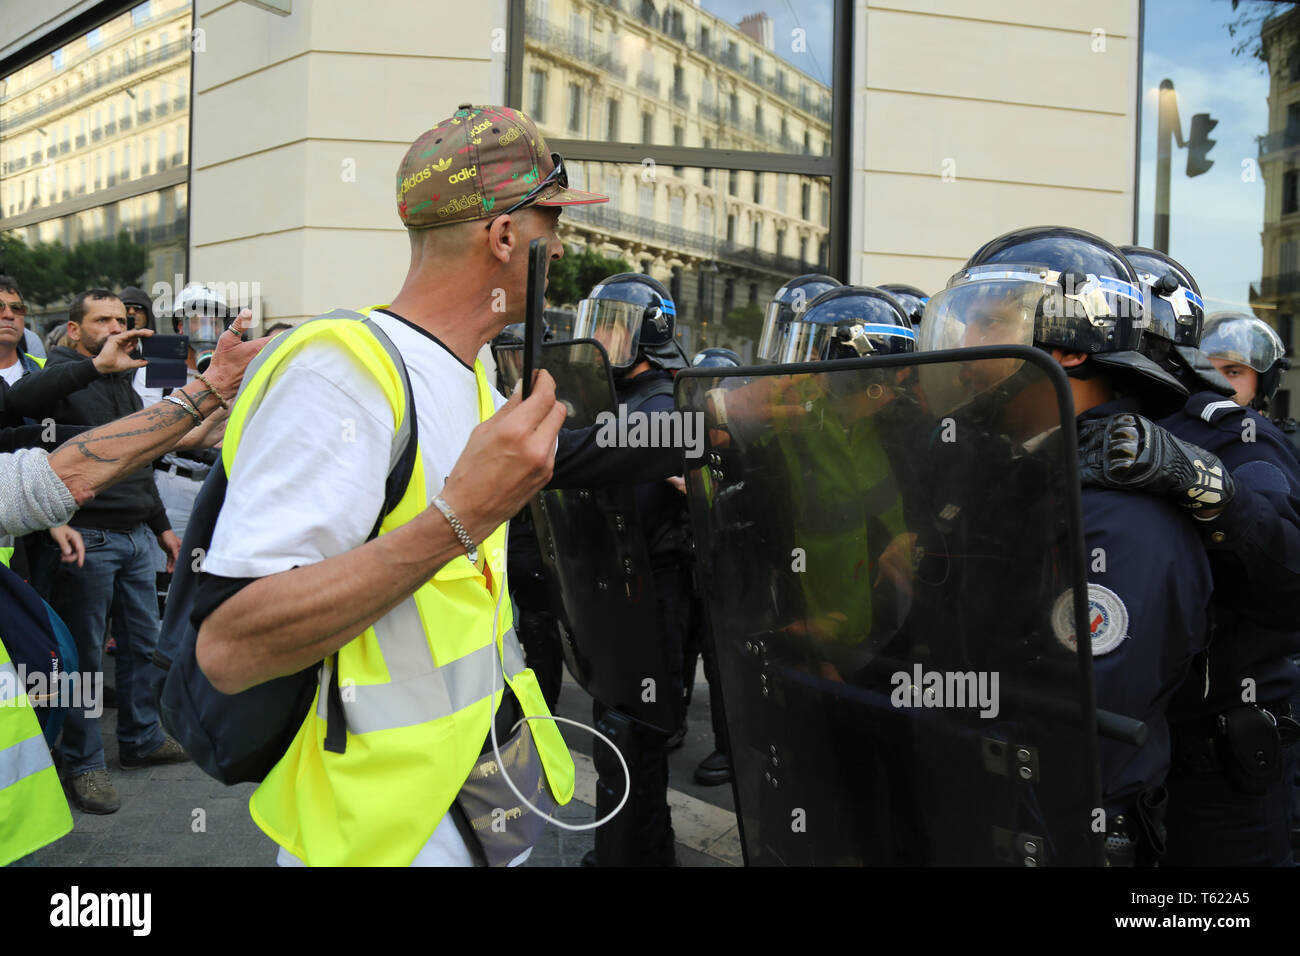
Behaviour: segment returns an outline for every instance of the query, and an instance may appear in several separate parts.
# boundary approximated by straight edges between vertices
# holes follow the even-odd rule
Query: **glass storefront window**
[[[60,48],[57,63],[50,56],[35,60],[0,78],[0,198],[0,233],[31,244],[46,241],[68,244],[114,238],[124,227],[132,240],[148,248],[149,267],[139,284],[147,288],[160,279],[173,280],[172,259],[178,254],[185,258],[187,170],[183,155],[188,137],[191,5],[187,0],[156,0],[130,8],[123,3],[120,12]],[[64,311],[56,302],[35,317],[40,325],[55,321]],[[174,137],[175,149],[167,153],[168,137]]]
[[[1296,253],[1300,232],[1300,66],[1300,11],[1295,3],[1243,0],[1232,5],[1212,0],[1145,0],[1143,7],[1142,89],[1136,234],[1140,245],[1163,249],[1189,269],[1198,281],[1208,312],[1228,310],[1257,315],[1274,326],[1287,344],[1293,340],[1293,324],[1300,315],[1300,275]],[[1291,386],[1300,386],[1300,371],[1287,375],[1274,410],[1285,412]]]
[[[610,203],[566,207],[559,221],[569,260],[596,257],[622,261],[627,271],[647,272],[675,292],[679,338],[688,354],[709,346],[726,346],[751,359],[760,334],[764,307],[777,288],[794,275],[824,270],[829,228],[820,218],[804,219],[795,203],[782,208],[737,201],[718,188],[706,186],[702,168],[684,167],[679,175],[661,168],[653,180],[645,182],[641,165],[577,161],[570,169],[571,182],[578,188],[603,189],[612,197]],[[562,334],[567,330],[563,315],[569,315],[596,280],[586,275],[581,282],[552,282],[549,316]],[[785,189],[768,188],[768,194],[799,195],[788,181],[821,183],[822,177],[744,172],[743,177],[757,176],[772,183],[786,179]],[[729,217],[739,218],[745,242],[738,242],[723,233]],[[791,244],[777,245],[786,235],[800,237],[798,248],[812,259],[791,255]],[[559,267],[562,273],[577,266],[572,262]]]
[[[704,147],[706,140],[720,149],[829,155],[831,142],[831,77],[834,10],[832,0],[813,0],[795,5],[757,0],[701,0],[697,3],[638,0],[552,0],[548,3],[528,0],[525,18],[525,107],[539,124],[550,124],[562,135],[585,139],[670,145],[678,128],[684,147]],[[564,79],[579,77],[588,94],[575,102]],[[621,114],[650,116],[634,129],[618,123]]]

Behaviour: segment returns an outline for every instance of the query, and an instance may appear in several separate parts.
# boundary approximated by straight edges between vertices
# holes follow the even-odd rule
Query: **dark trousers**
[[[625,757],[631,781],[631,792],[626,805],[612,821],[596,830],[596,862],[602,866],[670,866],[674,859],[674,837],[667,800],[668,778],[667,734],[640,724],[596,701],[592,709],[596,728],[610,737]],[[670,661],[681,662],[689,612],[689,593],[686,576],[675,569],[654,575],[659,636],[666,643],[665,651]],[[597,817],[604,817],[616,807],[625,790],[624,772],[617,756],[600,739],[593,739],[593,761],[597,774]],[[671,674],[673,685],[669,690],[680,701],[684,695],[681,671]]]
[[[714,734],[714,750],[725,754],[729,752],[726,740],[725,725],[715,649],[703,600],[697,595],[692,595],[684,656],[683,676],[685,684],[686,705],[688,709],[692,698],[697,659],[703,658],[705,675],[709,690],[712,729]]]
[[[1245,794],[1235,790],[1222,773],[1171,774],[1165,784],[1169,791],[1168,848],[1161,866],[1292,866],[1294,861],[1291,845],[1292,803],[1298,747],[1285,748],[1282,776],[1261,795]]]
[[[123,625],[115,633],[119,643],[115,660],[118,709],[117,735],[120,754],[133,757],[146,754],[165,742],[156,700],[148,681],[160,628],[155,590],[153,552],[157,547],[154,536],[143,523],[128,533],[78,527],[86,548],[84,567],[63,563],[55,574],[50,603],[70,629],[77,644],[81,673],[88,675],[101,670],[103,642],[110,611]],[[98,719],[77,708],[69,711],[63,734],[62,752],[66,771],[71,776],[106,767]]]

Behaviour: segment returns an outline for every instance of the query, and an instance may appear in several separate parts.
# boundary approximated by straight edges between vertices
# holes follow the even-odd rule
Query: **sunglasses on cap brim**
[[[553,168],[547,176],[515,203],[497,215],[508,215],[520,209],[534,204],[543,192],[555,184],[564,189],[568,189],[568,177],[563,158],[559,153],[552,153]]]

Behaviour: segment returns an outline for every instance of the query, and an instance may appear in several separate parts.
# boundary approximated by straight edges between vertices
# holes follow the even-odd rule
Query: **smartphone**
[[[534,374],[541,366],[541,348],[544,337],[544,302],[548,256],[548,240],[539,237],[530,243],[529,252],[522,387],[523,398],[527,399],[531,392]]]
[[[151,388],[181,387],[188,383],[187,357],[189,348],[189,336],[156,334],[139,340],[139,355],[147,361],[145,386]]]

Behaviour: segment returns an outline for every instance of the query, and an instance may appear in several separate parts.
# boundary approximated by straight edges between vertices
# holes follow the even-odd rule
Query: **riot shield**
[[[546,343],[542,344],[542,367],[548,371],[556,382],[557,399],[565,405],[567,413],[564,427],[574,429],[594,426],[598,413],[614,406],[612,375],[603,346],[591,338]],[[521,345],[500,346],[493,351],[497,362],[497,381],[499,390],[508,397],[522,376],[523,350]]]
[[[531,505],[550,602],[559,624],[566,666],[579,684],[597,700],[654,729],[670,734],[680,725],[684,704],[673,692],[672,670],[681,668],[659,638],[653,577],[632,488],[543,490]],[[603,348],[594,340],[572,340],[544,344],[542,366],[555,378],[557,398],[568,410],[565,428],[597,427],[601,412],[618,415],[611,374]],[[507,358],[498,362],[498,382],[509,394],[522,366]],[[515,351],[507,346],[498,355]]]
[[[1067,637],[1089,632],[1072,404],[1065,377],[1049,357],[1026,347],[998,347],[805,365],[682,371],[675,382],[678,410],[704,413],[708,436],[703,464],[687,473],[700,576],[718,659],[742,844],[748,864],[985,865],[1099,864],[1104,857],[1093,810],[1101,806],[1090,642],[1075,651]]]

